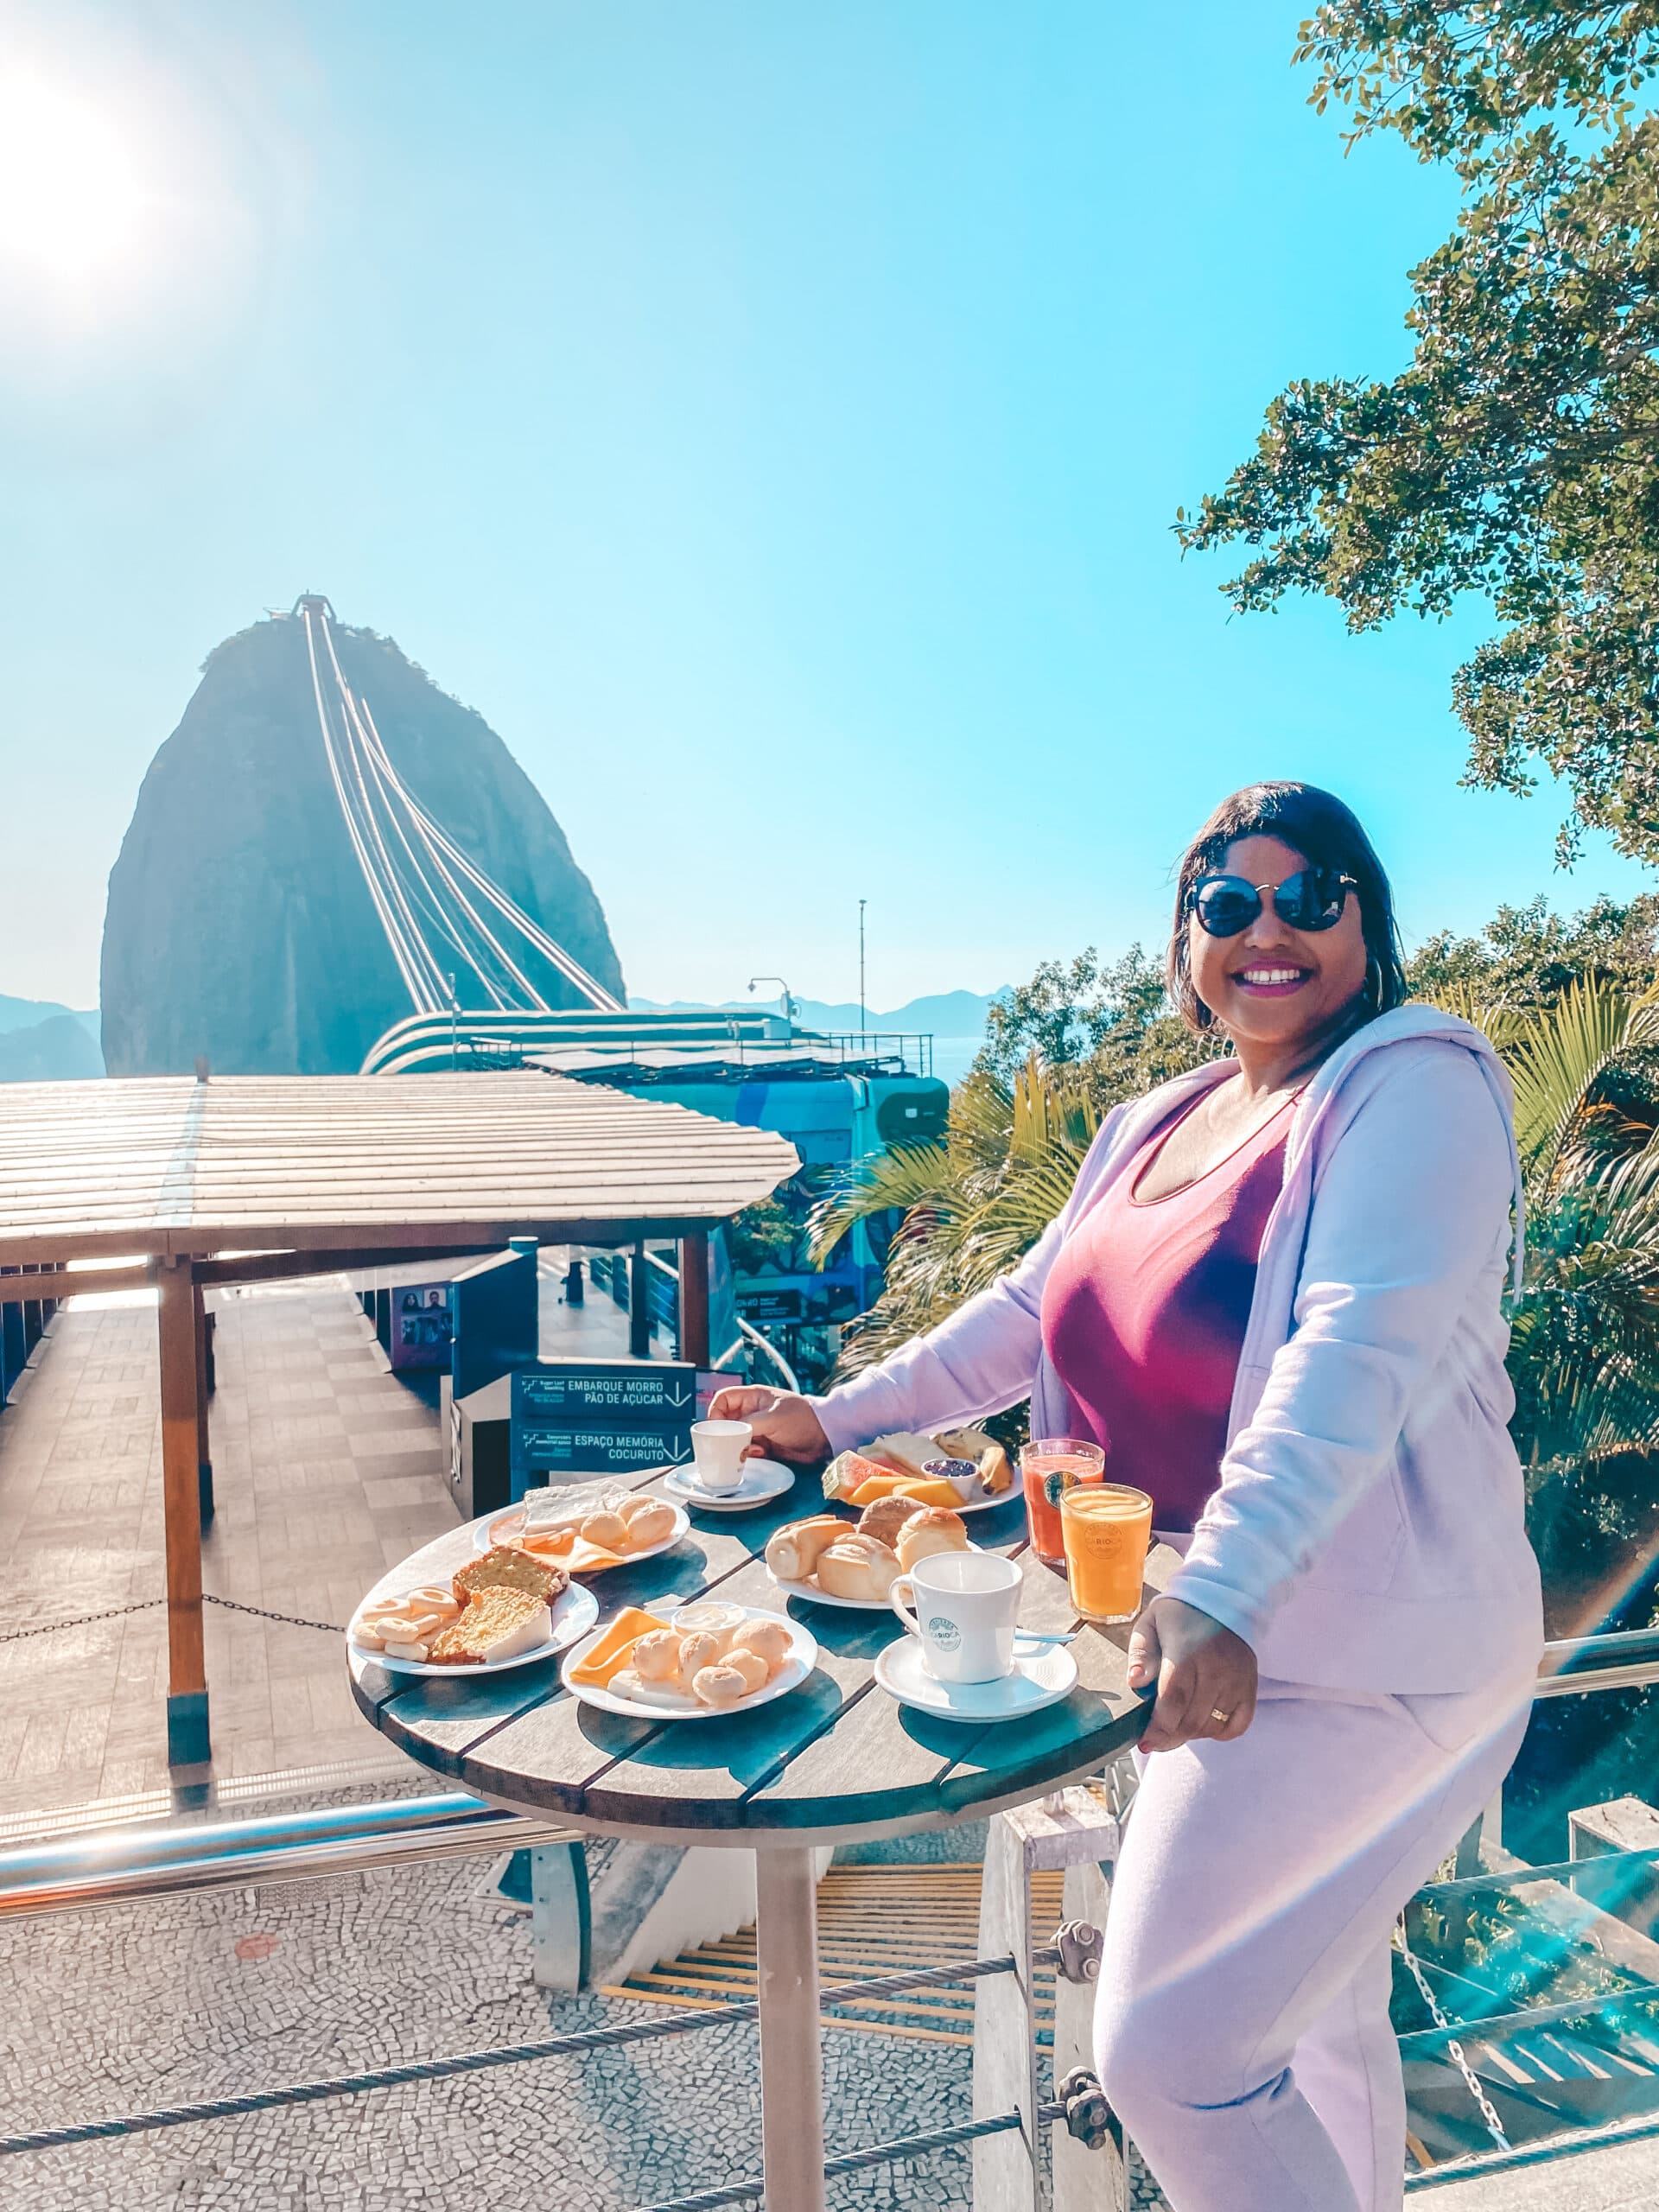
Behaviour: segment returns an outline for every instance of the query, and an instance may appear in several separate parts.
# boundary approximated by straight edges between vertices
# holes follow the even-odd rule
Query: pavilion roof
[[[727,1218],[769,1193],[799,1165],[795,1150],[777,1135],[538,1071],[385,1077],[176,1077],[0,1085],[0,1267],[111,1254],[178,1255],[274,1249],[326,1250],[490,1245],[519,1234],[556,1242],[609,1243],[690,1233]]]

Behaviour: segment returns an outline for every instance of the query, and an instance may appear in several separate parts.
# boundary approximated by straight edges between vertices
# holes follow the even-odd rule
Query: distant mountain
[[[0,1032],[0,1083],[101,1077],[105,1071],[100,1048],[81,1017],[66,1008],[49,1014],[48,1019],[30,1023],[8,1023]],[[9,1000],[0,1002],[8,1009],[28,1002]]]
[[[99,1033],[99,1010],[75,1010],[55,1001],[41,1001],[0,994],[0,1034],[22,1027],[34,1026],[52,1018],[67,1015],[81,1024],[96,1040]]]
[[[323,737],[312,669],[313,632],[297,618],[279,617],[257,623],[215,647],[178,727],[151,760],[110,880],[102,950],[103,1044],[112,1074],[188,1073],[199,1054],[221,1074],[354,1073],[378,1036],[411,1010],[414,993],[382,924],[395,893],[400,945],[423,935],[442,976],[446,932],[427,918],[435,893],[395,815],[384,837],[358,767],[360,817],[372,828],[373,846],[342,809],[346,780]],[[598,899],[543,798],[484,719],[444,692],[391,641],[368,630],[331,622],[323,639],[353,692],[372,712],[397,776],[465,855],[607,989],[620,996],[623,978]],[[556,1008],[586,1003],[554,963],[520,944],[513,956],[531,987]],[[358,857],[378,848],[379,865]]]
[[[1002,993],[983,995],[960,990],[917,998],[891,1011],[865,1010],[862,1019],[857,1003],[829,1003],[798,997],[796,1020],[804,1027],[841,1033],[865,1031],[930,1033],[938,1037],[977,1038],[982,1035],[988,1008]],[[731,999],[713,1008],[708,1001],[658,1001],[631,995],[628,1005],[640,1010],[692,1011],[696,1010],[766,1012],[778,1010],[781,994],[767,998],[757,994],[753,998]]]

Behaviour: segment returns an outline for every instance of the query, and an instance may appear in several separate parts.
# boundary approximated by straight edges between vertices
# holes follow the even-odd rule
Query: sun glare
[[[143,217],[143,194],[130,149],[115,122],[92,104],[34,78],[14,76],[0,79],[0,254],[13,261],[28,263],[60,284],[78,287],[111,270],[134,240]]]

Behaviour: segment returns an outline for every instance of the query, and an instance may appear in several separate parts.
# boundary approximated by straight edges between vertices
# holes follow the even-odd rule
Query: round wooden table
[[[579,1830],[667,1845],[747,1848],[755,1853],[764,2171],[770,2212],[822,2212],[824,2201],[823,2096],[813,1846],[912,1834],[1025,1803],[1103,1766],[1140,1735],[1147,1708],[1125,1686],[1124,1630],[1084,1630],[1073,1646],[1080,1681],[1068,1699],[1020,1722],[969,1725],[904,1709],[874,1682],[874,1661],[902,1630],[893,1616],[781,1599],[760,1557],[774,1529],[823,1509],[816,1475],[802,1474],[791,1492],[746,1515],[693,1511],[690,1534],[666,1554],[594,1579],[602,1620],[630,1604],[659,1610],[706,1594],[798,1616],[819,1643],[817,1667],[800,1688],[752,1713],[696,1723],[632,1721],[581,1705],[560,1687],[557,1661],[467,1678],[411,1679],[351,1654],[353,1692],[367,1719],[410,1757],[497,1804],[561,1819]],[[1019,1495],[1007,1505],[971,1517],[975,1541],[1019,1557],[1027,1577],[1020,1624],[1054,1632],[1076,1624],[1064,1576],[1031,1556]],[[471,1529],[458,1529],[423,1548],[385,1579],[384,1591],[445,1579],[474,1554]],[[654,1491],[660,1476],[634,1485]]]

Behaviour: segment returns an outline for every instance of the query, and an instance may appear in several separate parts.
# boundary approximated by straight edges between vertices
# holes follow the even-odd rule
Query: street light
[[[792,1017],[797,1007],[785,981],[780,976],[757,976],[749,980],[748,989],[752,995],[760,982],[773,982],[779,985],[782,992],[782,1012],[786,1023],[792,1029]]]

